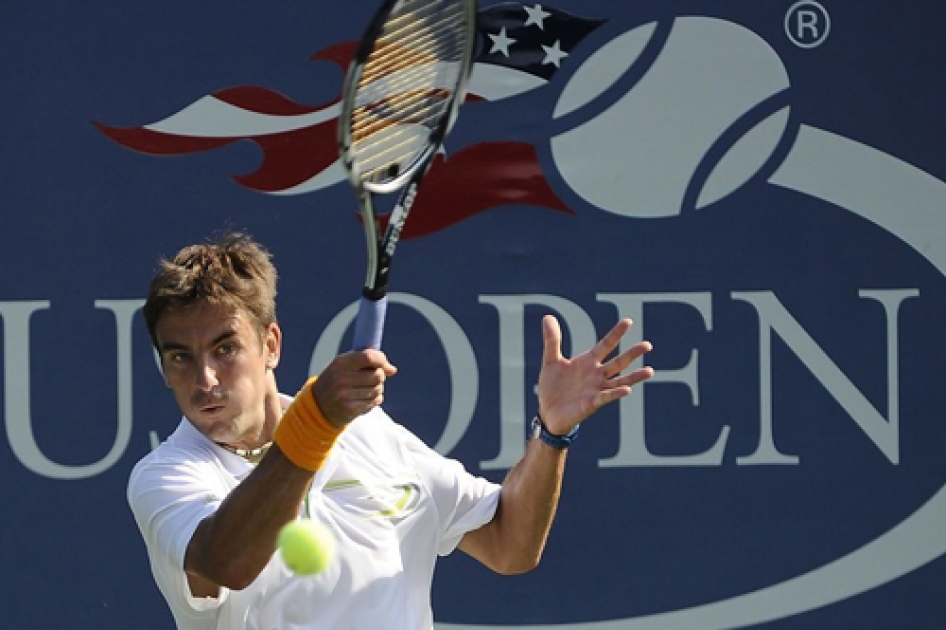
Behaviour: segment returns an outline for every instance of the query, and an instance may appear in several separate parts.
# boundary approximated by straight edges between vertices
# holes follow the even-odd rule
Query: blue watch
[[[579,431],[580,425],[576,425],[570,432],[564,435],[558,435],[550,433],[545,426],[540,416],[536,414],[531,423],[531,437],[540,439],[546,444],[559,450],[567,449],[577,438]]]

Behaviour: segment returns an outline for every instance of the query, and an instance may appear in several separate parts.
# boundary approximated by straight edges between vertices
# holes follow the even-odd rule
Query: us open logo
[[[584,203],[623,217],[663,219],[692,211],[712,213],[716,204],[760,181],[814,198],[882,228],[920,254],[942,275],[946,275],[946,244],[929,236],[943,233],[942,208],[946,207],[946,184],[909,164],[857,140],[805,124],[791,113],[791,80],[773,46],[743,26],[716,18],[689,16],[666,23],[648,23],[617,34],[588,55],[565,82],[554,108],[556,134],[550,141],[550,158],[542,165],[557,178],[562,195],[574,208]],[[946,553],[946,541],[939,533],[946,522],[946,486],[899,523],[846,554],[780,582],[707,603],[643,616],[573,624],[594,630],[721,629],[761,623],[829,605],[897,578]],[[894,465],[898,462],[898,413],[893,401],[885,416],[852,410],[868,408],[867,400],[841,392],[833,380],[844,381],[826,356],[820,355],[823,383],[851,413]],[[823,42],[830,30],[828,13],[802,14],[799,9],[821,6],[806,1],[789,12],[810,36],[804,47],[812,48]],[[892,327],[903,301],[918,297],[918,290],[904,289],[860,295],[883,303]],[[801,356],[806,335],[784,327],[779,333]],[[733,300],[756,301],[760,312],[775,313],[760,303],[772,296],[732,293]],[[896,400],[897,366],[889,362],[889,401]],[[795,463],[773,446],[768,463]],[[477,626],[439,624],[445,630],[471,630]],[[895,360],[896,346],[891,344],[889,358]],[[755,456],[763,460],[761,441]]]
[[[773,42],[729,19],[692,15],[627,24],[573,16],[544,5],[501,4],[481,11],[481,48],[456,138],[475,136],[489,107],[523,101],[536,108],[525,121],[543,138],[497,137],[446,146],[419,193],[404,238],[433,233],[507,203],[512,190],[518,203],[598,221],[604,228],[672,235],[692,220],[721,234],[761,203],[781,204],[804,221],[819,221],[812,208],[844,227],[881,231],[915,253],[940,276],[946,275],[946,242],[941,208],[946,208],[946,182],[868,144],[870,138],[852,138],[806,123],[794,109],[792,76]],[[659,374],[621,408],[614,453],[597,459],[594,479],[604,483],[619,472],[628,496],[615,499],[632,503],[648,490],[638,471],[684,471],[732,484],[730,497],[754,496],[730,470],[754,470],[753,484],[771,483],[771,470],[801,470],[805,455],[797,444],[779,440],[789,403],[779,406],[774,364],[779,353],[806,368],[824,391],[822,406],[842,409],[852,435],[866,444],[877,466],[893,471],[902,464],[901,424],[900,407],[900,322],[910,304],[923,298],[915,286],[846,286],[873,316],[886,352],[870,357],[882,374],[879,397],[866,395],[799,320],[774,292],[758,286],[731,288],[724,297],[750,314],[758,333],[746,344],[758,365],[755,387],[733,390],[757,403],[755,434],[726,466],[727,449],[738,441],[737,429],[722,421],[706,433],[706,444],[673,454],[647,443],[648,427],[661,421],[644,415],[662,387],[674,387],[701,406],[700,359],[695,352]],[[946,486],[910,506],[883,530],[857,533],[856,543],[831,545],[831,553],[805,566],[786,561],[777,576],[760,583],[744,575],[726,588],[712,589],[694,577],[684,581],[700,593],[643,614],[621,613],[627,593],[617,587],[603,614],[546,627],[606,630],[710,630],[758,624],[826,606],[895,580],[946,553]],[[183,154],[249,138],[268,150],[259,171],[236,178],[243,186],[268,194],[291,195],[315,192],[343,182],[345,176],[334,154],[334,104],[311,107],[245,87],[203,97],[178,113],[136,129],[101,128],[119,143],[148,153]],[[436,448],[450,453],[471,430],[478,384],[477,356],[456,320],[441,306],[419,295],[394,292],[389,299],[422,315],[445,341],[455,401]],[[646,291],[595,285],[594,300],[649,326],[645,314],[652,305],[679,307],[707,333],[714,331],[717,295],[704,290]],[[511,295],[478,295],[479,304],[496,311],[501,330],[513,330],[528,305],[538,303],[559,311],[579,346],[595,335],[585,303],[550,293]],[[824,6],[816,2],[797,2],[782,16],[783,35],[811,55],[838,30]],[[522,403],[503,401],[499,454],[478,461],[481,470],[505,470],[521,455]],[[321,365],[338,350],[355,311],[350,305],[326,329],[312,356],[312,366]],[[285,136],[295,130],[310,140],[324,135],[326,154],[311,156],[303,167],[284,168],[294,151]],[[492,621],[474,624],[440,623],[442,630],[518,629]],[[600,536],[610,541],[608,562],[623,561],[617,525]],[[771,533],[754,537],[754,545],[791,545]],[[338,62],[346,46],[339,43],[316,58]],[[507,375],[509,391],[526,387],[522,371]],[[700,514],[723,530],[732,523],[722,514]],[[481,193],[456,200],[455,189],[462,182]],[[520,347],[502,355],[503,365],[517,365]],[[751,523],[752,502],[739,503],[740,517]],[[680,566],[683,554],[661,538]],[[446,216],[430,212],[438,204],[451,207]],[[628,592],[647,578],[628,578]],[[722,376],[705,377],[723,388]],[[468,182],[471,170],[483,179]]]

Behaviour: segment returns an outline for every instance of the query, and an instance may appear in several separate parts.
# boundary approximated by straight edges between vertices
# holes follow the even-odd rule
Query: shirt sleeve
[[[400,425],[396,425],[402,433],[402,439],[408,455],[432,496],[439,512],[441,528],[437,554],[444,556],[452,553],[467,532],[477,529],[492,520],[498,507],[501,485],[469,473],[460,461],[445,457],[426,445],[416,436]]]
[[[208,480],[218,479],[219,475],[204,470],[210,463],[170,461],[161,458],[156,451],[135,467],[129,479],[127,495],[129,504],[146,545],[154,579],[177,619],[183,616],[191,618],[206,616],[223,604],[230,593],[224,587],[217,598],[195,598],[191,593],[184,568],[184,559],[187,547],[198,525],[217,510],[228,490]]]

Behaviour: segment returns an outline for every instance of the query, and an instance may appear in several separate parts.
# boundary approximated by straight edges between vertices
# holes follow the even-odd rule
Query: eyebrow
[[[178,343],[173,342],[163,343],[161,345],[161,353],[172,351],[186,351],[190,350],[186,345]],[[237,336],[237,330],[228,330],[214,338],[210,343],[210,347],[213,347],[226,340]]]

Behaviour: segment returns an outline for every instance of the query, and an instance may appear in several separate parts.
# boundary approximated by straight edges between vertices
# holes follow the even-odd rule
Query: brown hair
[[[150,285],[143,313],[152,342],[158,348],[156,329],[160,317],[169,310],[186,309],[199,303],[229,307],[247,314],[260,332],[277,320],[275,305],[277,274],[269,251],[245,233],[229,232],[210,242],[185,247],[171,260],[162,259]]]

